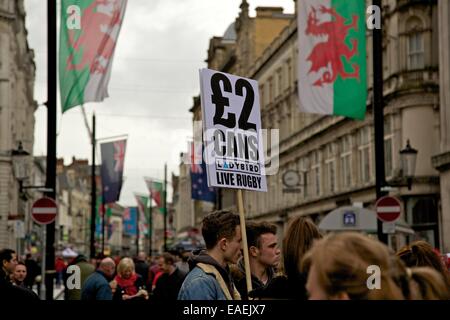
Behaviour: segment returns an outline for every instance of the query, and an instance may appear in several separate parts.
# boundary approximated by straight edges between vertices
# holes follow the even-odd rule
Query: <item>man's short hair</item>
[[[173,255],[167,252],[164,252],[161,256],[164,260],[165,263],[171,265],[173,265],[175,263],[175,259]]]
[[[14,250],[10,249],[2,249],[0,252],[0,268],[3,263],[4,259],[5,260],[8,262],[10,262],[13,257],[13,254],[17,253]]]
[[[232,212],[224,210],[219,210],[221,211],[216,211],[205,216],[202,222],[202,233],[205,243],[207,249],[209,250],[215,247],[219,240],[223,238],[232,239],[235,235],[236,230],[236,226],[239,226],[240,224],[239,216]]]
[[[251,221],[246,223],[247,242],[248,248],[249,248],[253,246],[259,249],[260,249],[261,243],[261,235],[270,233],[276,235],[277,228],[274,224],[266,222],[255,222]]]

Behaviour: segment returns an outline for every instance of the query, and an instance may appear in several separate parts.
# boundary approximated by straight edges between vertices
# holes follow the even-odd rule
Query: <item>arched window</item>
[[[409,70],[420,69],[424,68],[424,45],[423,26],[422,21],[417,17],[411,17],[406,24],[406,29],[408,33],[407,44],[407,51],[408,59],[407,57],[408,67]]]

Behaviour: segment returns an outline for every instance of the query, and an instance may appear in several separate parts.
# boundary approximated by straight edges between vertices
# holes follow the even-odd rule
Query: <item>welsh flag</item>
[[[321,114],[338,115],[356,119],[364,119],[366,108],[367,86],[366,57],[366,46],[365,1],[359,0],[298,0],[298,40],[299,50],[298,87],[300,102],[300,110],[303,112]]]
[[[149,198],[145,196],[134,194],[136,201],[138,205],[139,217],[139,228],[141,235],[147,235],[148,233],[149,219],[148,204]]]
[[[162,213],[164,213],[163,202],[164,190],[164,186],[162,182],[159,182],[151,179],[145,178],[145,182],[153,200],[155,201],[156,205]]]
[[[60,48],[59,53],[59,76],[62,112],[86,102],[99,102],[104,100],[108,95],[107,87],[110,79],[114,52],[124,17],[127,0],[61,0]]]

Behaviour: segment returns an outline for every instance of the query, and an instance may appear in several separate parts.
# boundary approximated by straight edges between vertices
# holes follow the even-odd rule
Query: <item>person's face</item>
[[[267,233],[260,236],[260,248],[255,248],[254,253],[260,263],[265,266],[270,267],[277,267],[280,261],[280,255],[281,251],[278,247],[277,236],[271,233]]]
[[[17,255],[14,253],[12,253],[12,257],[10,261],[3,260],[3,267],[5,271],[9,274],[13,274],[16,266],[17,266],[18,261],[17,259]]]
[[[129,279],[132,275],[133,273],[133,269],[130,267],[125,268],[122,272],[121,276],[125,279]]]
[[[161,271],[165,273],[170,273],[170,265],[167,263],[165,261],[163,257],[160,257],[158,261],[158,265]]]
[[[235,235],[230,239],[224,239],[222,242],[222,249],[224,252],[224,258],[225,262],[233,263],[237,263],[241,255],[242,243],[241,230],[240,226],[236,226],[235,233]]]
[[[23,282],[26,277],[27,273],[26,267],[23,265],[18,265],[20,264],[16,265],[13,275],[15,281],[19,282]]]

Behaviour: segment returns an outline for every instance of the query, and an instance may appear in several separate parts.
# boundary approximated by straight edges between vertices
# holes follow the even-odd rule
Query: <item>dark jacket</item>
[[[293,279],[289,279],[285,276],[278,276],[274,277],[270,283],[265,287],[262,287],[252,291],[249,294],[249,296],[255,299],[271,299],[294,300],[307,300],[306,287],[306,283],[307,275],[302,274]]]
[[[82,289],[87,279],[91,274],[95,272],[95,267],[87,261],[86,257],[82,255],[79,255],[70,263],[68,267],[72,265],[77,265],[80,269],[80,284]],[[64,283],[66,284],[65,291],[65,300],[81,300],[81,289],[68,289],[67,285],[67,281],[70,276],[67,272],[66,268],[64,276]]]
[[[143,281],[147,289],[148,284],[149,266],[146,262],[141,260],[137,260],[135,263],[135,272],[141,276]]]
[[[186,278],[187,273],[184,272],[177,268],[176,268],[174,272],[170,275],[165,273],[159,277],[156,283],[156,286],[153,292],[153,296],[155,300],[177,300],[178,294],[185,278]]]
[[[40,300],[38,296],[32,291],[26,288],[20,286],[16,286],[11,283],[1,268],[0,269],[0,302],[5,300],[10,301],[36,301]]]
[[[33,259],[26,259],[25,261],[25,265],[27,269],[27,273],[26,277],[24,281],[25,285],[30,288],[34,285],[36,277],[41,274],[41,269],[37,262]]]
[[[99,300],[112,300],[112,290],[110,286],[107,278],[105,274],[99,270],[97,270],[87,278],[86,281],[82,287],[81,296],[81,300],[92,300],[90,301]]]
[[[231,274],[235,283],[236,287],[240,294],[243,300],[248,300],[247,289],[246,277],[245,270],[244,260],[242,257],[239,261],[237,265],[233,265],[230,269],[231,269]],[[251,273],[252,290],[263,288],[267,287],[273,279],[275,274],[273,268],[267,268],[268,279],[265,285],[263,282],[262,282],[255,276]]]
[[[190,270],[182,285],[178,296],[178,300],[227,300],[227,294],[221,286],[214,272],[205,272],[198,264],[204,264],[217,273],[222,278],[231,299],[236,299],[237,290],[236,290],[232,279],[229,273],[229,267],[224,268],[215,260],[204,251],[196,250],[188,261]]]

